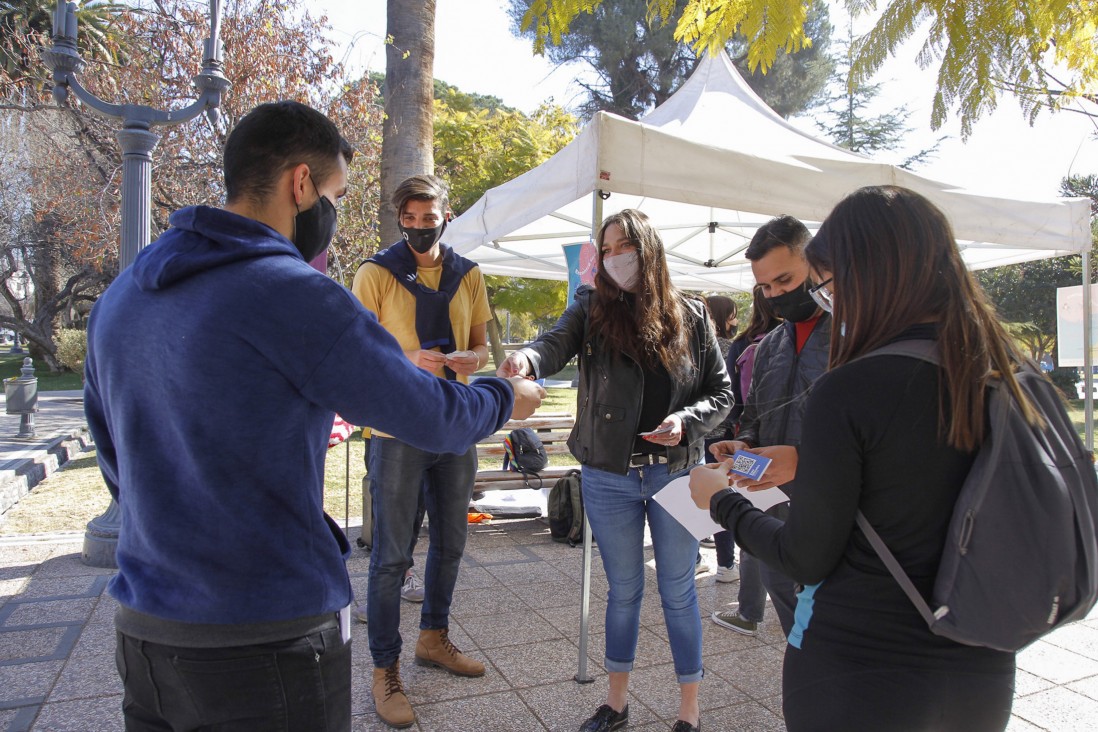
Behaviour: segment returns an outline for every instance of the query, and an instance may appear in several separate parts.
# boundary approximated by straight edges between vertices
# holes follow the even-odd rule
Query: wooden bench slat
[[[497,458],[503,461],[503,453],[507,451],[502,444],[478,444],[477,449],[477,458]],[[555,444],[541,444],[545,448],[547,455],[565,455],[569,454],[568,445],[563,442],[558,442]]]
[[[570,435],[570,431],[535,432],[543,444],[562,443],[566,441]],[[502,444],[507,437],[509,433],[497,432],[481,440],[477,444],[481,446],[493,444]]]
[[[493,481],[482,483],[478,482],[475,484],[474,491],[480,491],[519,490],[530,488],[539,489],[538,479],[535,477],[531,477],[529,486],[524,482],[521,477],[506,481]],[[546,488],[552,488],[556,479],[543,476],[541,487]]]
[[[505,450],[503,441],[512,430],[527,426],[536,431],[546,450],[547,455],[568,455],[569,451],[566,441],[575,423],[575,417],[569,413],[546,413],[537,415],[525,420],[509,420],[501,430],[477,443],[477,454],[482,466],[477,472],[474,490],[480,492],[491,490],[514,490],[527,488],[526,482],[521,475],[513,471],[501,469]],[[549,466],[540,472],[544,487],[549,488],[569,470],[578,469],[579,465]],[[531,478],[531,485],[538,486],[537,478]]]
[[[537,430],[540,429],[570,429],[574,425],[575,419],[573,415],[561,415],[559,416],[537,416],[524,420],[511,420],[507,422],[501,430],[504,434],[518,428],[525,427]]]
[[[478,471],[477,478],[477,482],[491,482],[517,478],[521,480],[521,475],[509,470],[484,470]],[[574,469],[579,469],[578,465],[571,466],[549,466],[540,473],[543,478],[554,480],[562,476],[569,470]]]

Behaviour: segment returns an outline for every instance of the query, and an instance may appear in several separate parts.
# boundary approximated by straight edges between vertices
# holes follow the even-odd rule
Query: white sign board
[[[1083,316],[1083,285],[1078,286],[1057,288],[1057,338],[1058,366],[1063,367],[1084,367]],[[1098,364],[1098,314],[1095,310],[1098,305],[1098,285],[1091,285],[1091,342],[1092,363]]]

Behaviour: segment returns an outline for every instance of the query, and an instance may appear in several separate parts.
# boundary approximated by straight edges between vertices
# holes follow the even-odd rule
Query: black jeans
[[[342,641],[337,627],[299,638],[258,645],[223,648],[190,648],[159,645],[117,633],[116,663],[124,686],[123,708],[126,732],[261,732],[348,732],[350,728],[351,698],[351,646]]]

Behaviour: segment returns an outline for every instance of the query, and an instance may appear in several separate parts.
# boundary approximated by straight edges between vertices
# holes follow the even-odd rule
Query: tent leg
[[[589,607],[591,580],[592,548],[593,539],[591,527],[585,511],[584,519],[583,542],[583,556],[579,645],[578,669],[574,679],[577,683],[584,684],[592,683],[594,679],[588,674],[587,667],[588,661],[587,652],[589,629]]]
[[[592,217],[591,240],[593,243],[597,233],[603,222],[603,200],[600,189],[597,189],[592,192]]]
[[[587,653],[589,630],[589,620],[592,550],[592,530],[585,511],[583,538],[583,557],[581,597],[581,606],[578,667],[577,673],[574,678],[577,683],[584,684],[592,683],[594,679],[588,674],[587,667],[588,662]],[[602,222],[602,198],[598,189],[592,192],[592,227],[591,236],[593,240]]]
[[[345,535],[349,533],[349,483],[350,461],[350,435],[344,440],[345,446],[345,502],[344,525],[344,531]]]
[[[1085,394],[1084,399],[1085,421],[1085,442],[1087,449],[1093,452],[1094,448],[1093,421],[1093,404],[1092,385],[1093,381],[1092,334],[1092,309],[1090,261],[1090,251],[1085,249],[1082,253],[1083,309],[1084,385]]]

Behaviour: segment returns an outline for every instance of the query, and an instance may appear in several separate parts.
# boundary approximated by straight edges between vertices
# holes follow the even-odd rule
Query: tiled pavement
[[[581,550],[550,542],[545,525],[534,519],[470,527],[470,540],[454,602],[451,636],[459,647],[488,664],[485,678],[459,679],[412,663],[413,643],[406,646],[402,665],[406,685],[418,716],[417,731],[432,732],[575,730],[606,694],[601,623],[606,585],[597,561],[593,572],[592,625],[588,655],[593,684],[577,685]],[[121,687],[114,668],[113,601],[103,590],[111,571],[89,568],[79,562],[80,535],[0,541],[0,730],[74,731],[121,730]],[[1098,730],[1098,614],[1093,618],[1061,630],[1021,654],[1011,732]],[[758,638],[747,638],[703,622],[706,677],[702,686],[703,721],[708,732],[782,730],[780,672],[784,642],[771,609]],[[631,684],[631,729],[646,732],[670,729],[677,707],[677,691],[653,573],[649,572],[637,661]],[[353,729],[357,732],[387,729],[374,716],[369,690],[371,671],[364,624],[354,624]],[[711,574],[697,580],[702,608],[707,611],[735,600],[735,585],[718,585]],[[368,557],[357,549],[348,566],[356,592],[364,597]],[[401,624],[405,639],[415,639],[418,608],[404,603]]]
[[[407,640],[402,668],[421,732],[496,730],[502,732],[572,731],[605,698],[607,677],[602,668],[602,617],[606,587],[597,557],[593,573],[588,671],[595,683],[577,685],[581,551],[551,542],[544,524],[534,519],[470,526],[469,542],[452,611],[452,638],[460,648],[487,663],[488,673],[481,679],[460,679],[412,664],[418,609],[405,603],[400,626]],[[121,731],[121,687],[114,666],[113,600],[103,591],[112,571],[87,567],[79,561],[83,533],[0,539],[0,731]],[[1016,696],[1010,732],[1098,730],[1098,614],[1059,631],[1020,653]],[[784,640],[770,608],[758,638],[747,638],[703,621],[705,676],[700,693],[706,732],[782,730],[780,676]],[[669,730],[677,710],[677,690],[652,570],[648,572],[637,661],[631,684],[631,731]],[[46,401],[38,418],[41,437],[37,446],[6,439],[18,429],[18,418],[0,414],[0,465],[12,475],[27,473],[14,464],[36,458],[50,470],[54,462],[44,457],[58,437],[73,439],[64,415],[73,407],[62,396],[53,407]],[[369,690],[371,671],[364,625],[354,624],[353,728],[358,732],[387,729],[375,717]],[[710,573],[697,580],[701,607],[705,614],[735,600],[736,584],[718,585]],[[357,595],[365,596],[368,556],[357,549],[348,566]],[[422,566],[426,542],[420,542],[416,564]],[[712,550],[702,550],[712,565]]]

